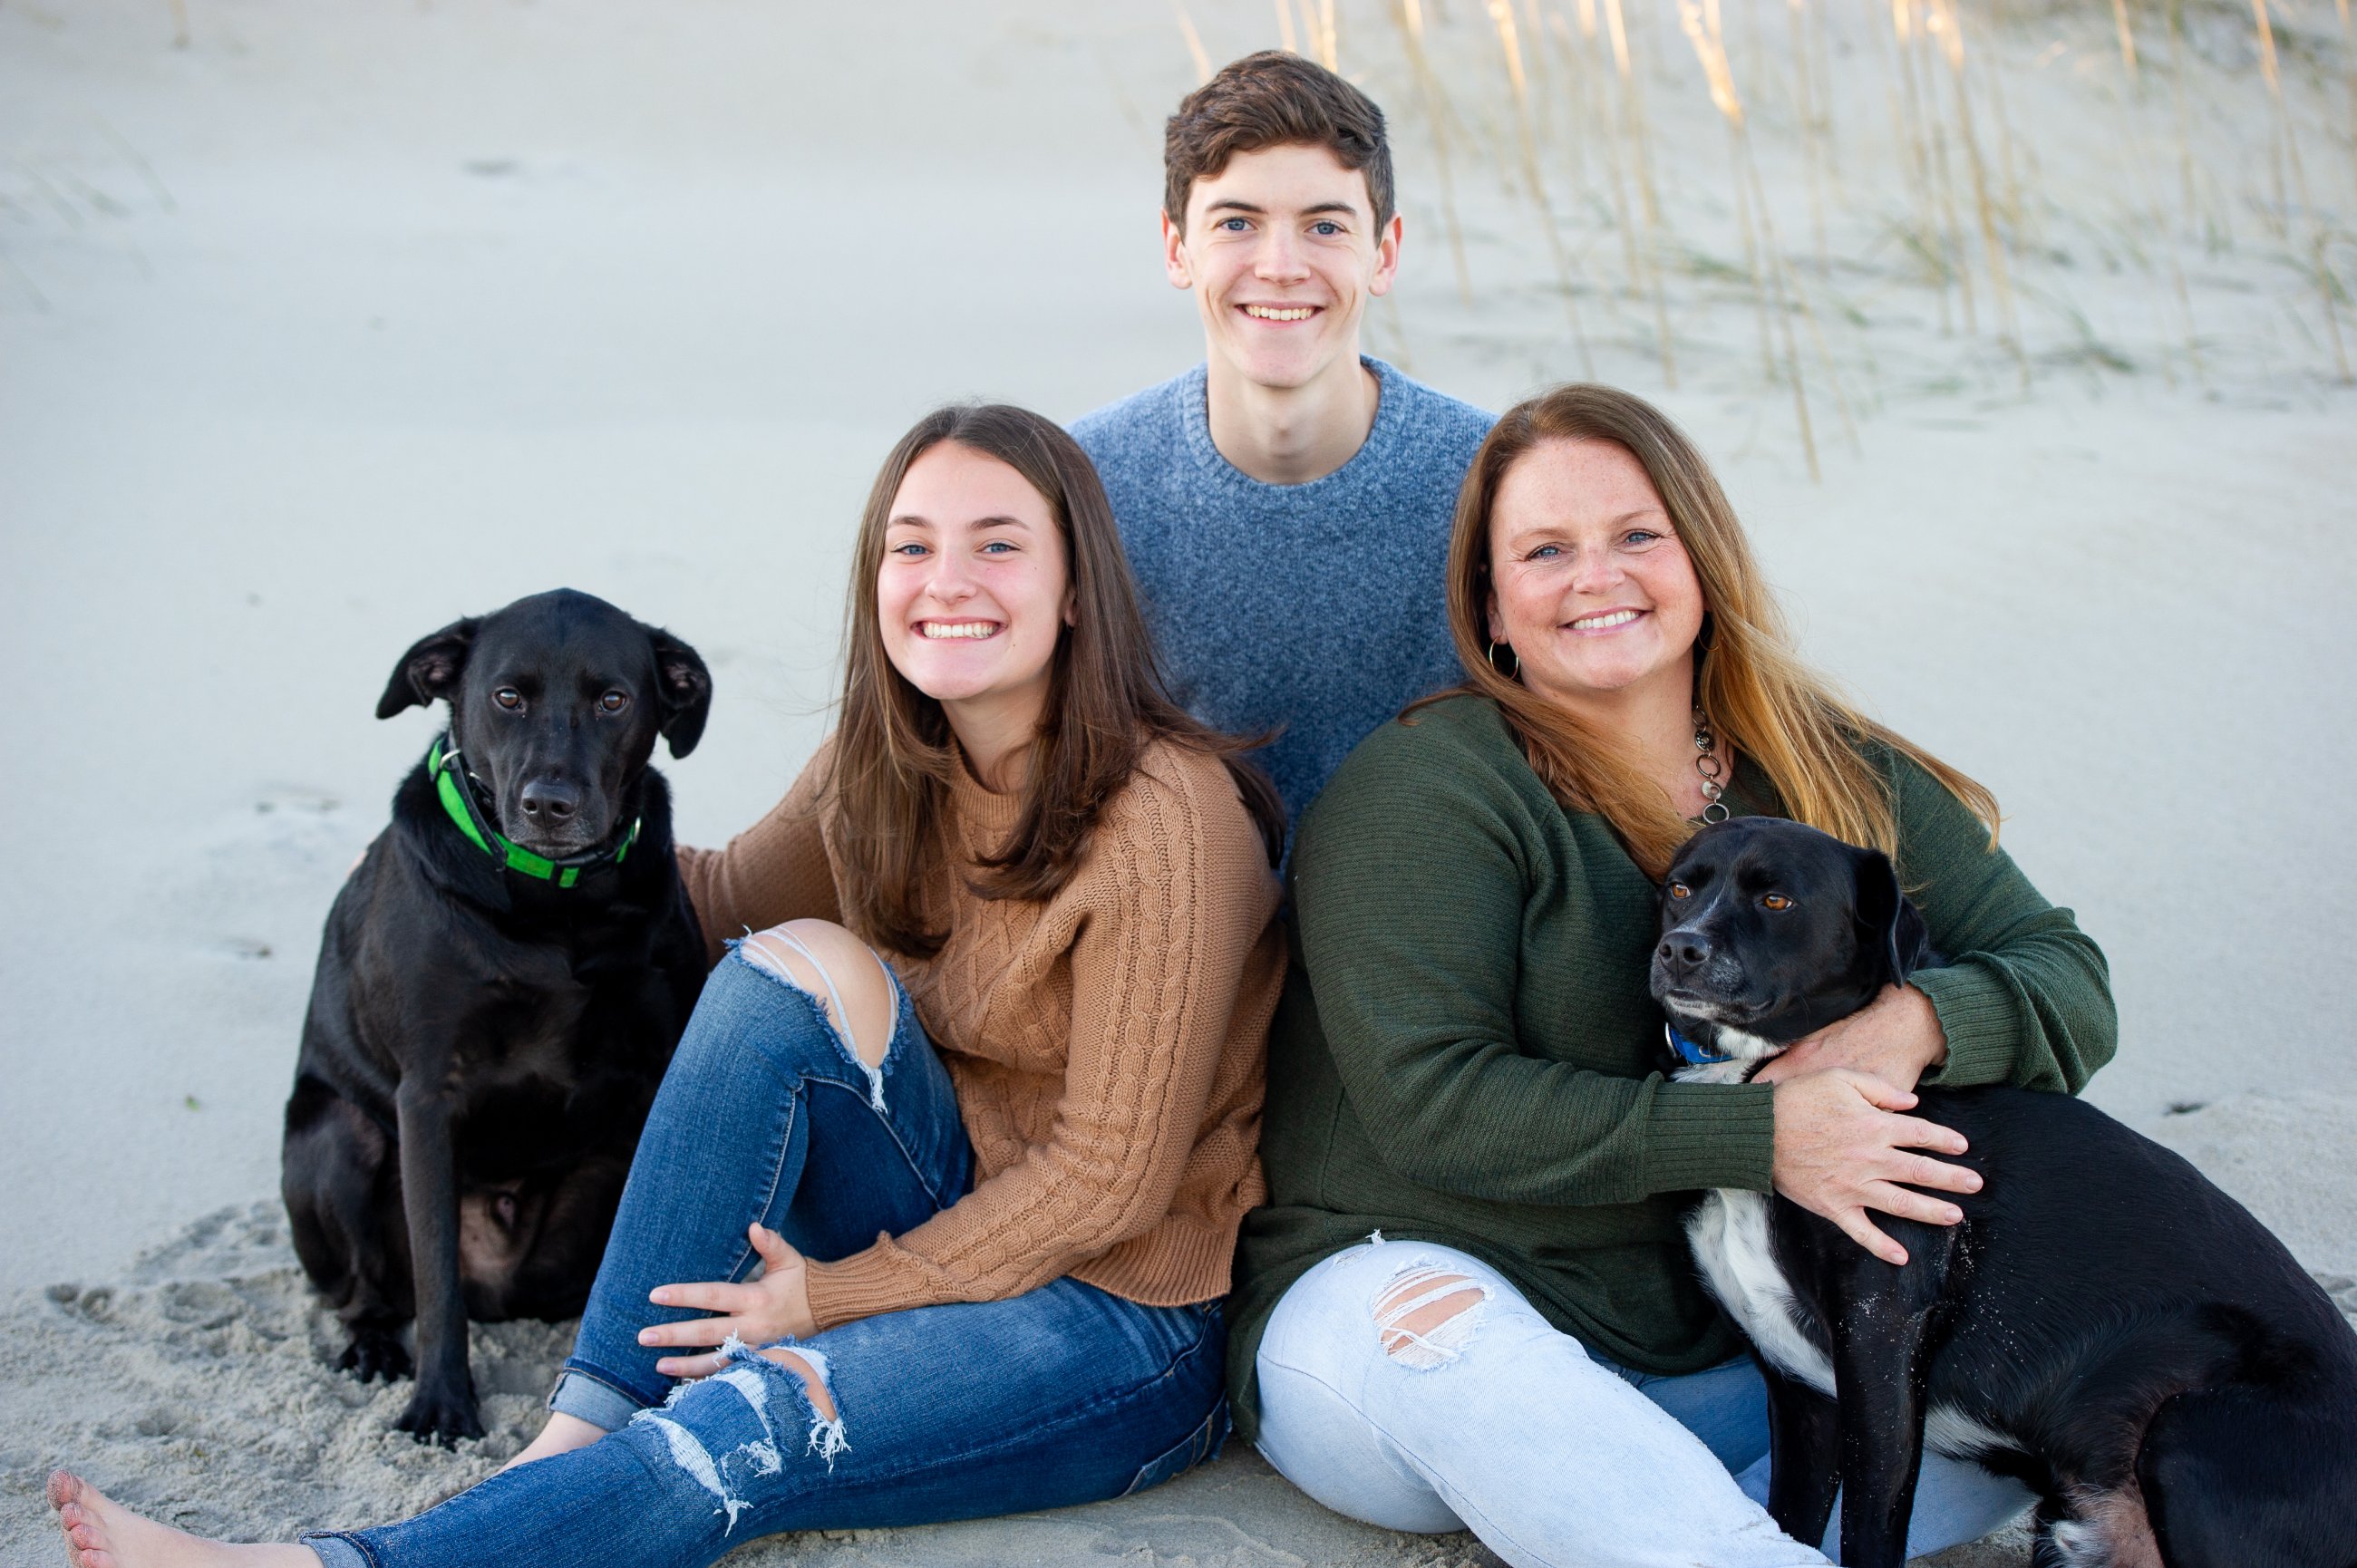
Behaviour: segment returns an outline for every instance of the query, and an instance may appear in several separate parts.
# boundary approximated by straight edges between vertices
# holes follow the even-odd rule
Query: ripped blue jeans
[[[860,1319],[793,1344],[830,1395],[837,1420],[822,1421],[798,1374],[742,1348],[720,1375],[679,1384],[653,1369],[663,1350],[638,1345],[640,1327],[705,1314],[651,1306],[647,1293],[661,1283],[746,1278],[758,1262],[745,1231],[758,1219],[812,1257],[833,1260],[917,1226],[966,1191],[974,1163],[949,1079],[896,976],[894,1029],[880,1073],[858,1061],[812,996],[733,952],[709,978],[651,1112],[577,1338],[551,1404],[608,1430],[589,1446],[500,1473],[424,1514],[395,1525],[305,1537],[328,1568],[706,1563],[753,1537],[790,1530],[909,1525],[1095,1501],[1150,1487],[1212,1455],[1228,1427],[1222,1385],[1225,1332],[1218,1305],[1144,1307],[1066,1277],[1009,1300],[935,1306]]]

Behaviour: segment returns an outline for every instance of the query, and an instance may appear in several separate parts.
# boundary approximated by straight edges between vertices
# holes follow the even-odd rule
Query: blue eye
[[[1533,561],[1554,558],[1561,553],[1560,546],[1546,544],[1536,548],[1525,558]]]
[[[985,552],[1014,553],[1016,547],[1008,541],[991,541],[984,546]]]
[[[889,548],[888,553],[910,558],[930,553],[926,546],[915,542],[908,542]]]
[[[1330,221],[1321,221],[1313,225],[1313,231],[1324,237],[1337,236],[1344,232],[1340,225]]]
[[[1624,542],[1641,545],[1657,542],[1664,536],[1652,531],[1640,529],[1632,531],[1625,536]]]
[[[1245,220],[1239,218],[1232,218],[1221,221],[1216,225],[1217,229],[1231,232],[1241,232],[1248,226]]]

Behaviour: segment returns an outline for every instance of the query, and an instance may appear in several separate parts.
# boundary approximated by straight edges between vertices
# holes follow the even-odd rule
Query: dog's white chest
[[[1710,1290],[1761,1353],[1781,1370],[1832,1398],[1835,1392],[1833,1370],[1827,1354],[1804,1334],[1795,1320],[1792,1293],[1774,1258],[1770,1233],[1770,1203],[1768,1195],[1739,1189],[1711,1190],[1684,1224],[1690,1248]]]

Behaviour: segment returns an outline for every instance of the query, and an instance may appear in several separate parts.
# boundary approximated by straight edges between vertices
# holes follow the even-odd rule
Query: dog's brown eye
[[[1793,905],[1793,901],[1782,895],[1771,893],[1763,897],[1760,901],[1763,907],[1772,911],[1781,911],[1791,908]]]
[[[604,712],[610,714],[620,713],[628,704],[629,700],[626,694],[618,690],[609,690],[603,694],[599,701],[599,705]]]
[[[513,687],[501,687],[494,693],[494,700],[500,707],[512,711],[520,711],[522,706],[522,697]]]
[[[1691,889],[1684,883],[1673,882],[1668,886],[1668,894],[1674,899],[1682,900],[1690,897]]]

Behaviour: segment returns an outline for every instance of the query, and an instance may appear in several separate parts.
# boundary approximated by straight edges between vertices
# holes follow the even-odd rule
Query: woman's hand
[[[748,1238],[765,1263],[765,1275],[758,1282],[738,1284],[718,1282],[666,1284],[651,1291],[650,1298],[656,1305],[704,1309],[720,1316],[653,1326],[640,1332],[639,1343],[648,1346],[719,1346],[732,1334],[749,1347],[759,1347],[784,1337],[805,1337],[817,1332],[809,1302],[804,1258],[779,1234],[756,1223],[748,1226]],[[675,1378],[703,1377],[723,1369],[726,1359],[716,1351],[702,1355],[665,1357],[655,1363],[658,1372]]]
[[[1835,1067],[1796,1076],[1779,1085],[1773,1099],[1772,1181],[1777,1192],[1834,1223],[1866,1250],[1894,1265],[1907,1262],[1908,1252],[1868,1218],[1869,1209],[1933,1224],[1954,1225],[1964,1217],[1955,1205],[1897,1184],[1964,1193],[1976,1192],[1982,1185],[1978,1173],[1914,1150],[1962,1155],[1969,1146],[1961,1133],[1916,1117],[1894,1113],[1913,1108],[1917,1096],[1867,1073]]]
[[[1876,1076],[1900,1090],[1911,1090],[1923,1072],[1946,1061],[1948,1043],[1928,996],[1910,985],[1887,985],[1871,1004],[1799,1040],[1752,1077],[1755,1082],[1779,1082],[1828,1068],[1845,1068]]]

